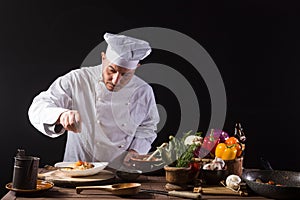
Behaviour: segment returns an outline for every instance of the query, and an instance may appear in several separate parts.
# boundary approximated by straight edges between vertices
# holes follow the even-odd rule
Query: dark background
[[[300,55],[299,22],[299,5],[286,1],[211,1],[185,1],[181,4],[174,1],[166,5],[161,5],[162,2],[144,1],[76,1],[66,2],[14,1],[2,0],[0,4],[0,46],[1,128],[1,159],[0,180],[1,196],[6,192],[5,185],[12,180],[13,160],[17,148],[25,148],[28,154],[39,156],[41,160],[41,166],[61,161],[63,156],[65,136],[54,139],[46,137],[33,128],[28,120],[27,112],[33,97],[46,88],[57,77],[79,67],[87,54],[103,40],[102,36],[105,31],[116,33],[139,27],[162,27],[182,32],[195,40],[204,47],[216,64],[224,81],[227,98],[227,112],[224,130],[232,133],[235,122],[240,121],[247,135],[246,151],[244,168],[260,168],[259,157],[264,156],[270,161],[274,169],[300,171],[299,144],[300,137],[298,128],[300,91],[299,76]],[[187,62],[169,53],[155,50],[146,62],[156,62],[173,66],[186,75],[198,93],[202,120],[199,124],[199,130],[206,130],[210,118],[209,99],[204,83],[190,71]],[[180,110],[177,101],[173,99],[172,93],[165,88],[154,85],[158,103],[165,105],[168,112],[178,113],[169,118],[161,134],[171,134],[178,124]]]

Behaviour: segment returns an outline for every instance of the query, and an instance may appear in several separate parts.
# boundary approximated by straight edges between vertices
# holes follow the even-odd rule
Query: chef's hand
[[[128,167],[132,167],[131,166],[130,162],[131,158],[137,157],[139,155],[138,152],[134,151],[136,150],[131,149],[129,150],[128,151],[128,152],[123,161],[123,164]]]
[[[65,130],[72,131],[76,133],[81,132],[81,121],[79,112],[76,110],[69,110],[64,112],[60,115],[58,120],[57,123],[61,124],[64,128]]]

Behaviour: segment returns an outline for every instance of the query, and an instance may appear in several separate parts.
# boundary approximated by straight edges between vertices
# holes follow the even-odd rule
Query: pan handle
[[[273,168],[271,166],[270,162],[266,159],[264,157],[260,157],[260,162],[263,168],[267,170],[273,170]]]

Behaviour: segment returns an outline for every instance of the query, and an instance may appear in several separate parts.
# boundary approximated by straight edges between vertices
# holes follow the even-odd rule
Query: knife
[[[184,198],[195,199],[202,199],[202,197],[201,193],[197,193],[184,191],[174,191],[176,190],[171,191],[167,191],[153,190],[144,189],[140,189],[141,192],[143,192],[159,194],[171,196]]]

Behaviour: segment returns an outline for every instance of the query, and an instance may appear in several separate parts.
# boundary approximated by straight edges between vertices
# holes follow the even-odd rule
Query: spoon
[[[139,183],[120,183],[118,184],[107,185],[99,186],[77,186],[76,189],[76,193],[79,194],[84,190],[103,190],[108,191],[115,195],[122,196],[130,195],[134,195],[139,193],[141,184]]]
[[[74,167],[69,166],[59,167],[55,167],[50,165],[46,165],[45,164],[44,169],[49,170],[64,169],[74,169]]]
[[[50,170],[63,169],[74,169],[74,167],[69,166],[59,167],[55,167],[50,165],[46,165],[45,164],[44,169]]]

